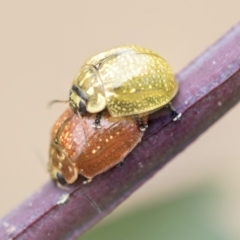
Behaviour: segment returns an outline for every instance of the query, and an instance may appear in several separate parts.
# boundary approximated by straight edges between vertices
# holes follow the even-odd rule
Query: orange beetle
[[[65,183],[71,184],[77,180],[79,174],[90,180],[97,175],[104,172],[123,161],[127,154],[140,142],[144,132],[139,131],[138,126],[134,118],[131,116],[120,117],[121,119],[112,117],[107,110],[103,112],[101,122],[101,128],[92,128],[92,123],[95,118],[95,114],[87,113],[82,118],[75,114],[69,109],[67,109],[54,124],[51,134],[51,141],[49,155],[49,171],[52,179],[61,185]],[[146,114],[143,119],[146,123],[148,118]]]

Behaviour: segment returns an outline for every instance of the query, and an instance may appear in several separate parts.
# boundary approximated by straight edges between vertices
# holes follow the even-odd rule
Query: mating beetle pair
[[[112,141],[112,145],[106,141],[103,146],[98,141],[103,138],[110,140],[110,136],[114,139],[116,133],[123,135],[122,140],[125,141],[133,137],[126,137],[133,125],[132,115],[138,124],[141,131],[145,131],[147,127],[146,119],[139,118],[139,114],[146,116],[150,113],[169,104],[173,116],[173,120],[178,120],[181,115],[176,112],[170,103],[171,99],[177,94],[178,86],[171,69],[165,60],[152,51],[135,45],[129,45],[109,50],[96,55],[86,61],[73,82],[69,97],[69,105],[74,115],[61,121],[54,126],[50,151],[50,159],[49,170],[53,179],[60,181],[64,179],[67,183],[71,183],[75,181],[78,174],[91,178],[98,174],[103,172],[120,162],[133,148],[141,139],[142,134],[136,127],[136,137],[129,145],[129,149],[124,152],[117,144],[121,145],[123,141]],[[90,152],[105,152],[105,145],[109,150],[114,152],[113,159],[105,161],[103,155],[99,155],[93,158],[89,157]],[[93,124],[95,128],[102,128],[101,131],[99,129],[91,130],[86,122],[93,119],[93,114],[96,115]],[[82,166],[86,163],[87,168],[97,169],[95,173],[86,174],[86,169]],[[79,137],[74,138],[75,131]],[[81,129],[81,134],[75,129]],[[102,163],[97,161],[102,158]],[[94,166],[90,164],[90,162],[94,162]],[[106,156],[110,156],[106,151]],[[71,124],[75,125],[68,128]],[[126,127],[123,126],[127,123]]]

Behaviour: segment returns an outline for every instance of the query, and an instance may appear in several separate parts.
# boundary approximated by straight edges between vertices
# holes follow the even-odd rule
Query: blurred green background
[[[162,239],[171,240],[223,240],[234,239],[231,233],[225,231],[218,222],[219,199],[221,199],[221,191],[214,186],[214,183],[209,182],[171,198],[158,202],[155,200],[145,205],[139,209],[135,209],[121,216],[106,220],[88,232],[82,237],[78,239],[85,240],[96,239],[100,240],[113,239],[117,240],[128,239],[132,239],[143,240],[147,239],[156,240]]]

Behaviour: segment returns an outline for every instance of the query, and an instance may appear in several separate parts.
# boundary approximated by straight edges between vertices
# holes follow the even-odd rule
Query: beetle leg
[[[139,127],[140,131],[144,132],[147,128],[149,126],[147,124],[143,122],[141,118],[140,118],[138,114],[134,114],[133,116],[135,119]]]
[[[96,128],[101,128],[100,122],[102,114],[102,112],[98,112],[96,115],[95,122],[94,120],[93,127]]]
[[[92,178],[89,178],[83,181],[83,183],[84,185],[90,183],[92,180]]]
[[[176,111],[171,102],[169,103],[168,103],[167,107],[170,109],[172,118],[173,118],[173,121],[177,121],[181,119],[182,114]]]
[[[117,164],[116,167],[122,167],[124,164],[124,160],[123,160]]]

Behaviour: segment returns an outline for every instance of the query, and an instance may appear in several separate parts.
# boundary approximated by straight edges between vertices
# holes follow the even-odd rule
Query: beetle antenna
[[[93,199],[84,193],[83,191],[79,190],[81,195],[83,195],[83,197],[85,197],[94,207],[98,212],[99,213],[101,213],[101,210]],[[58,205],[63,204],[70,198],[70,194],[68,193],[64,194],[63,194],[59,200],[57,202]],[[68,192],[69,192],[70,188],[67,187],[57,183],[57,186],[62,189]]]
[[[40,163],[45,172],[46,172],[47,168],[46,167],[47,165],[46,160],[43,156],[39,149],[37,147],[33,147],[33,152],[34,152],[36,157]]]
[[[50,101],[47,105],[48,108],[51,108],[53,104],[58,103],[67,103],[70,101],[68,100],[54,100]]]
[[[76,113],[79,118],[82,119],[81,115],[79,111],[76,112]]]
[[[81,191],[81,193],[86,199],[90,201],[91,204],[92,202],[92,204],[100,214],[101,212],[101,210],[96,203],[96,202],[91,199],[91,198]]]
[[[73,116],[71,116],[64,120],[64,121],[59,128],[55,136],[55,140],[56,138],[59,139],[59,137],[64,129],[68,122],[73,118],[74,114],[71,115]]]
[[[51,146],[57,150],[58,154],[61,154],[59,153],[66,155],[62,152],[61,147],[59,144],[59,137],[67,124],[72,118],[74,115],[73,113],[73,115],[64,120],[64,121],[58,129],[56,133],[54,138],[52,139]]]
[[[83,128],[82,126],[84,134],[86,141],[85,140],[86,144],[88,141],[87,137],[88,139],[88,135],[86,129],[87,129],[86,125],[86,121],[85,120],[81,115],[79,111],[76,112],[77,115],[81,120],[83,124]]]

